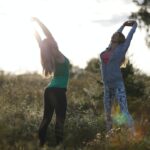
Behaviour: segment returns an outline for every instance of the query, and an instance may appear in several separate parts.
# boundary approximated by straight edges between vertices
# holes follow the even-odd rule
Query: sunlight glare
[[[3,7],[6,14],[4,19],[2,19],[2,26],[4,26],[4,28],[0,30],[2,30],[0,37],[0,39],[3,39],[3,43],[0,46],[0,51],[2,55],[0,57],[1,62],[1,66],[4,68],[0,68],[0,69],[4,69],[7,71],[14,71],[19,73],[23,73],[27,71],[25,70],[32,71],[37,71],[41,70],[40,62],[40,58],[38,48],[38,46],[34,37],[33,31],[33,25],[31,21],[31,17],[34,15],[33,11],[37,12],[36,11],[36,7],[34,7],[34,2],[33,0],[29,2],[28,0],[26,1],[21,1],[17,0],[11,1],[6,0]],[[35,6],[38,6],[38,2],[37,5]]]

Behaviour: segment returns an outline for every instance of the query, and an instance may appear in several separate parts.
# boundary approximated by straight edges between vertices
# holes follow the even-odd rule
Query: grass
[[[111,132],[107,133],[105,130],[104,117],[102,105],[102,101],[99,101],[100,97],[94,97],[90,96],[96,89],[91,93],[87,96],[87,93],[84,93],[85,88],[84,88],[80,87],[80,95],[76,95],[74,92],[77,88],[74,90],[71,84],[68,95],[68,104],[67,115],[65,125],[65,136],[64,143],[66,146],[67,150],[150,150],[150,117],[146,111],[150,109],[149,108],[150,103],[148,100],[145,108],[145,101],[141,101],[140,106],[138,105],[140,100],[131,104],[130,108],[133,109],[136,131],[136,135],[133,139],[130,134],[125,127],[116,125]],[[42,118],[43,110],[43,94],[44,88],[48,81],[35,74],[36,75],[21,76],[1,75],[0,78],[0,118],[0,149],[5,150],[35,150],[39,149],[38,142],[38,136],[37,134],[40,122]],[[55,115],[54,115],[51,123],[49,126],[47,134],[47,142],[45,150],[62,150],[61,146],[55,147],[54,131],[55,121]],[[138,107],[143,110],[143,114],[139,115]],[[86,88],[93,88],[87,86]],[[83,95],[81,90],[83,89]]]

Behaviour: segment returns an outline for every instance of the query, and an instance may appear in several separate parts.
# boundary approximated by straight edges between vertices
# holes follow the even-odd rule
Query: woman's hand
[[[129,20],[123,23],[125,24],[122,25],[127,26],[133,26],[134,22],[135,23],[137,22],[134,20]]]
[[[35,17],[31,17],[31,21],[35,21],[39,22],[39,19]]]

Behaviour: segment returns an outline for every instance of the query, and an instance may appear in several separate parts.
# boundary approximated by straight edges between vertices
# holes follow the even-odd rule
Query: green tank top
[[[63,88],[67,88],[69,77],[69,61],[65,56],[65,60],[64,63],[56,63],[56,69],[54,73],[54,75],[52,79],[48,85],[48,87],[52,87]]]

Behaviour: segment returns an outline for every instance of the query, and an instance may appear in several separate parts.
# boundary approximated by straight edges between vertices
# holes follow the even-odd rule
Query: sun
[[[34,32],[33,28],[34,28],[31,18],[32,16],[36,16],[35,13],[37,7],[34,7],[34,2],[35,1],[31,0],[29,4],[29,0],[25,1],[14,0],[12,1],[6,0],[6,3],[3,3],[3,10],[6,14],[4,16],[0,16],[1,21],[1,27],[0,31],[1,31],[0,37],[1,41],[3,41],[1,45],[0,46],[0,65],[1,63],[0,69],[8,71],[21,73],[32,70],[40,70],[41,67],[40,62],[40,58],[38,46],[34,36]]]

